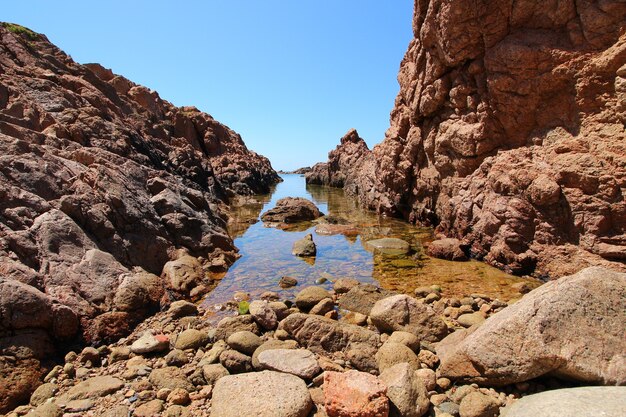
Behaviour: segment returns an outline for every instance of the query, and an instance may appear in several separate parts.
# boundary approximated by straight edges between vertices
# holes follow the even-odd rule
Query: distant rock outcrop
[[[391,115],[391,124],[384,141],[369,152],[344,137],[338,148],[330,153],[328,164],[315,166],[308,182],[343,186],[366,206],[383,213],[402,215],[411,221],[432,223],[445,235],[463,240],[473,256],[516,273],[534,272],[557,277],[591,265],[603,265],[623,270],[626,257],[626,132],[626,35],[623,30],[626,17],[626,3],[616,0],[599,2],[498,0],[470,3],[462,1],[422,0],[415,2],[414,35],[399,71],[400,92]]]
[[[248,150],[239,135],[194,107],[175,108],[156,93],[96,64],[80,65],[42,36],[18,25],[0,24],[0,349],[23,363],[48,358],[52,347],[81,333],[88,342],[98,343],[118,336],[149,312],[159,308],[163,296],[192,288],[173,288],[179,277],[160,278],[164,264],[187,253],[192,260],[170,274],[197,274],[184,282],[205,282],[207,270],[225,267],[235,259],[236,249],[226,231],[226,220],[220,208],[233,195],[266,192],[279,179],[267,159]],[[17,399],[6,393],[0,403],[0,412]],[[41,372],[30,362],[27,367],[37,379]],[[27,382],[33,378],[24,375],[22,379]]]

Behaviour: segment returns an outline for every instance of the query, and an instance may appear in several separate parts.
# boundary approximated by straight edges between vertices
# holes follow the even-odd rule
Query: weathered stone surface
[[[307,417],[313,406],[310,395],[303,380],[292,375],[271,371],[264,371],[223,377],[216,383],[212,396],[211,417],[239,417],[251,414],[261,417]]]
[[[404,331],[414,334],[421,340],[432,341],[437,341],[447,334],[447,328],[445,324],[436,314],[431,307],[417,302],[414,298],[406,295],[400,294],[383,299],[377,302],[371,310],[370,317],[375,326],[383,332]]]
[[[371,284],[360,284],[350,288],[344,295],[342,295],[338,302],[339,307],[343,309],[363,314],[367,316],[369,315],[372,308],[378,301],[393,295],[395,294],[391,291],[379,288]]]
[[[253,370],[252,362],[251,357],[240,352],[233,350],[224,350],[220,355],[219,359],[221,364],[231,373],[240,373],[249,372]]]
[[[261,368],[275,371],[288,373],[299,377],[306,380],[310,380],[321,371],[314,354],[310,351],[302,349],[270,349],[262,352],[258,355],[258,361]]]
[[[95,398],[101,397],[116,392],[124,386],[124,382],[117,378],[110,376],[96,376],[79,383],[68,390],[61,398],[66,402],[72,400]]]
[[[414,368],[407,363],[400,363],[387,369],[380,374],[379,378],[387,388],[387,396],[391,402],[391,416],[414,417],[420,417],[426,413],[430,405],[427,389],[420,379],[416,376]]]
[[[236,259],[236,250],[227,232],[220,205],[233,195],[266,192],[279,179],[267,159],[247,149],[240,136],[208,115],[190,107],[179,108],[161,99],[157,93],[114,74],[97,64],[79,65],[42,35],[4,23],[0,27],[0,211],[0,311],[4,301],[14,304],[13,311],[1,311],[4,341],[5,329],[10,333],[23,329],[43,330],[58,340],[73,340],[81,330],[87,343],[99,344],[127,334],[138,321],[159,310],[166,282],[158,277],[165,263],[184,251],[196,259],[202,257],[207,268],[225,268]],[[8,299],[6,286],[27,285],[31,290],[20,289],[20,298]],[[37,385],[29,380],[29,391],[21,394],[27,398]],[[28,305],[29,314],[19,314],[21,307]],[[0,414],[7,410],[0,400]],[[0,385],[7,385],[9,380],[1,378]]]
[[[240,331],[250,331],[256,334],[259,334],[259,328],[251,315],[239,315],[241,316],[230,317],[226,317],[218,323],[215,333],[215,338],[219,340],[225,340],[234,333]]]
[[[623,191],[626,176],[623,122],[626,79],[623,72],[625,35],[621,31],[626,12],[621,1],[594,2],[558,1],[551,7],[540,1],[493,0],[478,7],[463,0],[415,2],[413,25],[414,36],[401,63],[398,78],[400,88],[384,140],[370,152],[358,135],[350,132],[330,154],[328,163],[316,165],[307,176],[307,182],[342,186],[350,194],[356,195],[364,207],[434,225],[445,235],[462,239],[471,249],[471,253],[496,266],[518,273],[536,272],[557,278],[590,265],[608,265],[623,270],[626,253],[626,208]]]
[[[430,243],[427,250],[428,255],[434,257],[454,261],[465,261],[468,259],[461,247],[461,243],[458,239],[448,238],[436,240]]]
[[[330,293],[325,289],[321,287],[317,286],[309,286],[300,291],[296,296],[295,302],[297,307],[301,310],[305,311],[309,310],[317,304],[324,299],[332,297]]]
[[[259,363],[258,356],[263,352],[267,350],[276,349],[298,349],[298,343],[294,340],[284,340],[270,339],[265,342],[255,350],[252,356],[252,361],[253,367],[257,370],[261,370],[261,364]]]
[[[470,327],[474,325],[481,324],[485,321],[485,320],[484,316],[477,312],[474,313],[464,314],[463,314],[458,317],[457,320],[460,325],[464,327]]]
[[[294,242],[292,249],[292,254],[296,256],[303,257],[312,257],[316,255],[316,246],[314,242],[311,234],[308,234],[303,238]]]
[[[252,317],[257,324],[261,327],[266,330],[271,330],[275,329],[278,323],[278,318],[276,312],[270,307],[268,301],[256,300],[251,302],[249,306],[249,312]]]
[[[313,220],[323,215],[314,203],[309,200],[302,198],[287,197],[281,199],[276,202],[276,206],[261,215],[261,219],[265,222],[280,223],[294,223],[304,221]]]
[[[352,363],[356,368],[366,371],[377,369],[374,357],[380,342],[379,335],[373,331],[354,325],[344,323],[318,316],[302,314],[291,314],[279,324],[279,328],[286,331],[301,345],[316,353],[325,354],[342,351],[350,356],[350,352],[358,352],[360,360]]]
[[[325,372],[324,377],[325,411],[329,417],[387,417],[389,414],[389,401],[386,395],[386,386],[376,377],[367,373],[352,370],[344,373],[329,371]]]
[[[194,387],[180,368],[171,366],[161,368],[152,370],[149,376],[150,383],[157,389],[167,388],[171,390],[178,388],[182,388],[188,391],[193,391]]]
[[[567,416],[586,417],[622,417],[626,408],[626,387],[578,387],[580,388],[559,389],[526,396],[502,410],[502,417],[563,417]]]
[[[335,293],[340,294],[345,294],[353,288],[359,285],[359,281],[353,278],[339,278],[334,282],[333,287]]]
[[[437,352],[442,364],[438,369],[439,375],[453,379],[465,379],[495,385],[501,385],[528,380],[548,373],[555,375],[587,382],[607,384],[622,384],[626,382],[626,341],[623,336],[623,330],[626,326],[626,318],[623,313],[626,308],[626,274],[613,272],[599,267],[592,267],[573,275],[549,282],[525,295],[522,299],[489,318],[479,327],[453,333],[437,345]]]

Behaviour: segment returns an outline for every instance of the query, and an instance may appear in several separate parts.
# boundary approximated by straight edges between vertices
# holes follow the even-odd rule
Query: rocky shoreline
[[[548,395],[557,398],[548,406],[566,416],[617,416],[625,409],[626,387],[583,387],[592,384],[626,384],[626,344],[623,339],[626,275],[599,268],[591,268],[546,284],[511,304],[476,294],[459,299],[447,298],[441,288],[417,288],[414,295],[395,294],[351,279],[336,279],[330,287],[304,287],[293,300],[279,300],[278,292],[267,292],[258,300],[232,303],[240,312],[222,319],[216,326],[208,324],[205,311],[186,301],[173,302],[168,309],[144,321],[129,336],[114,343],[67,354],[64,363],[55,366],[26,404],[10,412],[5,416],[59,417],[98,416],[106,417],[199,416],[221,417],[247,415],[282,417],[438,416],[447,417],[531,416],[536,403],[547,406],[542,399]],[[584,412],[571,408],[574,402],[559,400],[570,395],[592,399]]]
[[[549,6],[544,2],[499,0],[475,4],[460,0],[415,1],[413,20],[413,36],[397,75],[400,86],[384,140],[370,150],[354,129],[347,132],[326,162],[313,166],[306,179],[310,183],[342,187],[357,198],[364,208],[436,227],[438,233],[464,241],[474,258],[519,275],[534,273],[538,277],[557,278],[597,264],[626,272],[626,164],[624,123],[626,119],[626,35],[623,30],[626,8],[621,1],[592,2],[560,1]]]

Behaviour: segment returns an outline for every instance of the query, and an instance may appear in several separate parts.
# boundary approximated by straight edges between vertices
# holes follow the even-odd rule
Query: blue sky
[[[240,133],[248,147],[270,158],[275,169],[293,169],[326,160],[328,151],[334,148],[347,130],[354,126],[371,147],[382,140],[389,123],[389,114],[399,88],[396,79],[400,62],[412,36],[411,22],[413,1],[409,0],[291,0],[132,1],[105,1],[101,2],[31,0],[3,2],[0,19],[24,25],[46,36],[80,63],[98,62],[133,81],[158,91],[161,97],[179,106],[194,105]]]

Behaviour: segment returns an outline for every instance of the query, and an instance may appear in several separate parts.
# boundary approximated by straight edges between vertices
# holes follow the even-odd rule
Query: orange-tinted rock
[[[363,205],[383,213],[401,215],[411,221],[435,224],[440,232],[468,243],[473,256],[516,273],[535,273],[556,277],[596,264],[626,271],[626,205],[623,191],[626,187],[626,135],[624,131],[626,86],[626,36],[621,29],[626,18],[626,4],[617,0],[603,2],[495,0],[477,5],[460,0],[416,1],[413,21],[414,37],[402,62],[398,78],[400,88],[385,139],[370,152],[343,138],[338,148],[330,153],[328,163],[317,165],[307,176],[308,182],[338,185],[357,196]]]
[[[386,387],[376,376],[366,373],[352,370],[343,373],[339,372],[329,371],[324,372],[324,383],[325,411],[329,417],[387,417],[389,413],[389,401],[386,395]]]

